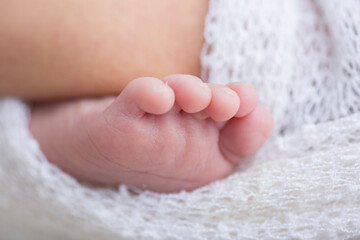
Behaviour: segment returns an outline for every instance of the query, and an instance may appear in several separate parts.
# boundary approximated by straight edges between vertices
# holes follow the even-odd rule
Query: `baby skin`
[[[264,143],[271,133],[273,122],[272,117],[268,110],[258,104],[257,92],[251,86],[241,83],[231,83],[227,85],[208,84],[193,75],[171,75],[162,79],[147,77],[135,79],[128,84],[118,97],[110,97],[99,99],[88,99],[34,107],[30,124],[31,132],[39,142],[42,150],[49,160],[80,181],[109,185],[126,184],[158,192],[174,192],[182,190],[191,190],[229,175],[243,157],[254,154]]]
[[[200,75],[201,69],[200,57],[204,42],[204,29],[209,0],[154,0],[150,1],[134,0],[79,0],[75,1],[41,0],[32,1],[11,0],[0,2],[0,95],[17,97],[34,103],[31,115],[30,129],[47,159],[81,182],[114,186],[126,184],[158,192],[174,192],[182,190],[191,190],[228,175],[245,156],[255,153],[270,135],[272,124],[271,114],[257,103],[257,93],[252,87],[241,83],[233,83],[226,85],[206,84],[196,77]],[[174,73],[184,73],[189,75],[168,75]]]

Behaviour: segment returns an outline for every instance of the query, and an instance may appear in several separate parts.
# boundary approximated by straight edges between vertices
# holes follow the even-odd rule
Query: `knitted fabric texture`
[[[360,0],[333,1],[319,0],[254,0],[250,1],[232,0],[211,0],[204,34],[206,41],[202,52],[203,78],[210,82],[225,83],[232,81],[241,81],[253,84],[259,92],[260,102],[274,112],[275,128],[270,141],[254,156],[246,159],[233,175],[191,192],[182,192],[174,194],[159,194],[147,191],[140,191],[124,186],[114,189],[96,188],[80,184],[75,180],[47,161],[28,130],[29,109],[27,105],[15,99],[0,99],[0,239],[77,239],[262,239],[360,239],[360,40]]]

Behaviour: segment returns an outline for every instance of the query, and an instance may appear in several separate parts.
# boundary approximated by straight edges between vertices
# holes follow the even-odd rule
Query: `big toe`
[[[269,137],[272,131],[273,125],[273,119],[271,113],[264,107],[260,105],[256,105],[258,106],[250,113],[244,117],[240,118],[233,118],[227,122],[227,123],[221,131],[220,136],[220,146],[222,149],[222,151],[231,162],[235,163],[239,161],[242,156],[246,156],[254,154],[265,142]]]
[[[156,78],[150,77],[143,77],[131,81],[116,99],[112,105],[107,109],[107,113],[118,115],[119,113],[121,114],[131,116],[129,117],[141,116],[145,113],[156,114],[162,114],[166,113],[173,107],[175,99],[174,93],[172,89],[166,84],[161,80]]]

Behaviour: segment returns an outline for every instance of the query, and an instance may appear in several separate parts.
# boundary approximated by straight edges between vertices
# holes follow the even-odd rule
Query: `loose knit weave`
[[[232,81],[241,81],[253,84],[259,92],[260,102],[274,113],[275,129],[270,141],[253,157],[246,159],[236,172],[228,177],[191,192],[182,192],[174,194],[158,194],[146,191],[140,191],[124,186],[114,189],[96,188],[82,185],[47,161],[27,129],[29,111],[27,106],[18,100],[10,99],[0,99],[0,239],[77,239],[275,239],[360,239],[360,0],[250,0],[211,0],[204,33],[205,43],[202,54],[203,78],[210,82],[225,83]]]

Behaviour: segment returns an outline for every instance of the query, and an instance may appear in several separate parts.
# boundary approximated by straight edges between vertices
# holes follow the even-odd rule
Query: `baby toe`
[[[204,109],[209,105],[211,98],[211,90],[209,86],[201,81],[200,79],[194,76],[190,75],[184,75],[178,74],[176,75],[172,75],[168,76],[163,79],[173,90],[175,94],[175,99],[176,103],[180,106],[182,110],[188,113],[195,113],[200,111]]]
[[[218,84],[209,84],[212,92],[212,97],[209,105],[205,111],[214,121],[226,121],[233,117],[238,111],[240,104],[240,100],[236,92],[226,86]]]
[[[237,94],[240,99],[240,106],[237,113],[236,112],[235,117],[241,117],[245,116],[251,112],[255,109],[258,103],[258,96],[257,92],[254,87],[248,84],[237,82],[236,82],[226,85],[230,88],[237,93]]]
[[[265,142],[269,137],[272,131],[273,125],[273,119],[271,114],[264,106],[258,105],[252,112],[244,117],[240,118],[233,118],[229,121],[227,123],[221,131],[220,136],[220,141],[223,151],[232,162],[236,163],[242,156],[246,156],[254,154]]]

